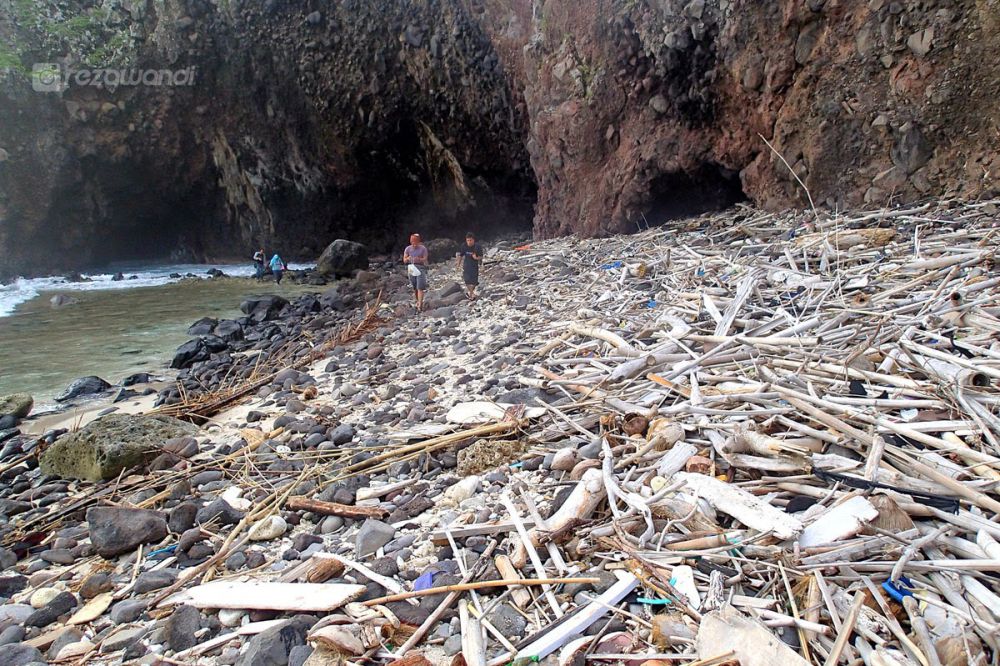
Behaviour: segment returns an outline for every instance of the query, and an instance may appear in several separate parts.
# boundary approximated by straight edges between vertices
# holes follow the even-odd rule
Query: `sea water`
[[[206,316],[222,319],[240,317],[239,304],[246,296],[256,294],[278,294],[290,299],[304,293],[322,291],[323,287],[295,285],[286,279],[280,286],[269,279],[259,282],[245,278],[253,274],[252,266],[165,265],[142,267],[113,267],[125,275],[125,280],[113,281],[114,272],[85,275],[85,282],[68,282],[63,278],[20,279],[0,287],[0,395],[15,392],[31,392],[40,404],[48,403],[74,379],[95,374],[114,384],[132,373],[146,371],[164,374],[175,349],[189,338],[185,330],[196,320]],[[214,266],[239,279],[209,278],[206,271]],[[76,302],[56,307],[50,303],[53,295],[67,296]],[[169,275],[194,273],[197,278],[175,279]],[[294,270],[305,266],[289,266]]]

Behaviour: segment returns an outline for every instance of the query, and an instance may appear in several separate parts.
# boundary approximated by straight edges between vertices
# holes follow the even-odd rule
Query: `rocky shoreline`
[[[376,264],[314,298],[247,300],[240,322],[199,321],[196,341],[177,351],[178,383],[157,393],[161,411],[251,379],[268,354],[289,365],[237,403],[192,425],[164,416],[114,414],[69,433],[8,437],[0,454],[0,663],[315,665],[366,661],[445,664],[481,652],[469,638],[487,629],[481,664],[502,664],[558,634],[562,613],[576,640],[545,663],[583,664],[584,655],[636,655],[597,661],[658,664],[716,656],[726,650],[701,644],[712,622],[737,622],[721,611],[723,592],[787,664],[803,664],[795,626],[808,628],[825,654],[831,650],[818,605],[802,621],[789,609],[773,562],[785,561],[790,578],[808,581],[810,551],[789,546],[816,515],[788,500],[813,492],[841,497],[844,489],[804,485],[805,463],[865,464],[867,450],[836,433],[866,434],[841,422],[839,432],[814,421],[797,433],[777,427],[816,413],[787,407],[805,394],[788,367],[760,386],[745,375],[758,364],[799,353],[805,344],[832,346],[821,359],[794,358],[817,369],[834,363],[877,384],[886,380],[848,354],[831,357],[842,338],[871,328],[867,300],[885,290],[899,295],[892,308],[920,308],[929,294],[880,287],[912,260],[910,246],[882,239],[915,233],[920,217],[934,215],[942,228],[924,233],[924,244],[966,242],[962,225],[994,224],[977,209],[945,209],[820,221],[802,213],[775,216],[742,208],[631,236],[496,244],[487,251],[480,300],[468,302],[450,262],[433,269],[428,312],[414,313],[405,275],[390,264]],[[822,245],[839,247],[841,227],[865,229],[856,251],[869,279],[845,288],[840,318],[826,318],[834,261]],[[755,513],[728,513],[666,485],[700,483],[761,490]],[[453,608],[441,586],[512,578],[583,580],[549,587],[484,589]],[[768,424],[781,452],[729,449],[733,427],[755,417]],[[755,321],[781,310],[791,327],[814,316],[835,327],[810,339],[805,328],[784,339],[752,331]],[[969,270],[963,290],[996,281],[986,256],[963,250]],[[852,606],[844,573],[826,569],[840,619]],[[987,302],[955,330],[973,337],[996,307]],[[857,389],[835,373],[821,383],[832,397]],[[674,572],[641,579],[634,576],[636,558]],[[682,550],[721,536],[737,540],[687,556]],[[922,410],[935,401],[907,395],[876,398],[872,405],[912,399]],[[875,622],[867,632],[894,646],[894,634]],[[716,563],[711,554],[739,548],[743,559]],[[866,545],[858,559],[902,551]],[[931,474],[917,485],[924,487],[955,489]],[[662,352],[670,332],[689,347]],[[981,499],[960,494],[964,517]],[[924,260],[948,259],[948,250],[926,249]],[[959,482],[993,495],[974,475]],[[551,533],[530,529],[546,521],[561,522]],[[771,382],[786,391],[784,404],[772,396]],[[826,239],[817,245],[800,244],[811,233]],[[645,515],[661,546],[647,540]],[[920,374],[907,391],[925,390]],[[779,515],[770,529],[757,521]]]

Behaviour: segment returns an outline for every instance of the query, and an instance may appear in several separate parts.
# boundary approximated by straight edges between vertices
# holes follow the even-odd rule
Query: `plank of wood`
[[[198,608],[273,610],[284,611],[332,611],[364,594],[365,586],[345,584],[280,583],[220,581],[202,585],[177,593],[165,600],[164,604],[188,604]]]
[[[618,572],[619,580],[594,601],[583,607],[574,615],[528,645],[521,649],[513,661],[528,660],[534,658],[540,660],[557,650],[574,637],[579,636],[639,585],[639,579],[630,573]]]
[[[387,510],[377,507],[369,507],[353,506],[319,500],[298,496],[291,496],[286,503],[285,508],[289,510],[305,510],[319,515],[344,517],[359,520],[370,518],[382,520],[389,514]]]
[[[449,528],[452,536],[456,539],[462,539],[472,536],[483,536],[515,531],[516,527],[513,522],[507,521],[506,522],[494,523],[463,527]],[[448,545],[447,530],[439,530],[431,533],[431,538],[435,545]],[[531,520],[522,520],[523,525],[528,529],[533,528],[536,524]]]

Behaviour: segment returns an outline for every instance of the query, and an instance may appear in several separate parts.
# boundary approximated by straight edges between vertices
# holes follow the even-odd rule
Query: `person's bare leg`
[[[423,311],[424,291],[422,290],[417,290],[416,295],[417,293],[417,311]]]

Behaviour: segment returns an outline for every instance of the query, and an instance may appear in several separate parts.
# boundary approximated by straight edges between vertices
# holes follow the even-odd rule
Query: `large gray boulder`
[[[13,394],[0,397],[0,417],[7,416],[11,416],[17,419],[22,419],[27,417],[30,413],[33,406],[33,399],[31,395],[25,394]]]
[[[449,261],[454,262],[456,257],[456,253],[460,251],[462,244],[450,238],[436,238],[427,241],[424,243],[428,250],[428,255],[430,263],[435,264]]]
[[[63,436],[41,455],[40,468],[44,474],[58,477],[94,481],[115,478],[122,470],[146,463],[157,455],[167,441],[173,438],[199,434],[198,427],[164,416],[113,415],[104,417],[89,424],[81,430]]]
[[[346,277],[351,275],[353,271],[367,269],[369,264],[368,249],[362,244],[342,239],[338,239],[331,243],[324,251],[317,261],[316,271],[322,275],[336,277]]]

